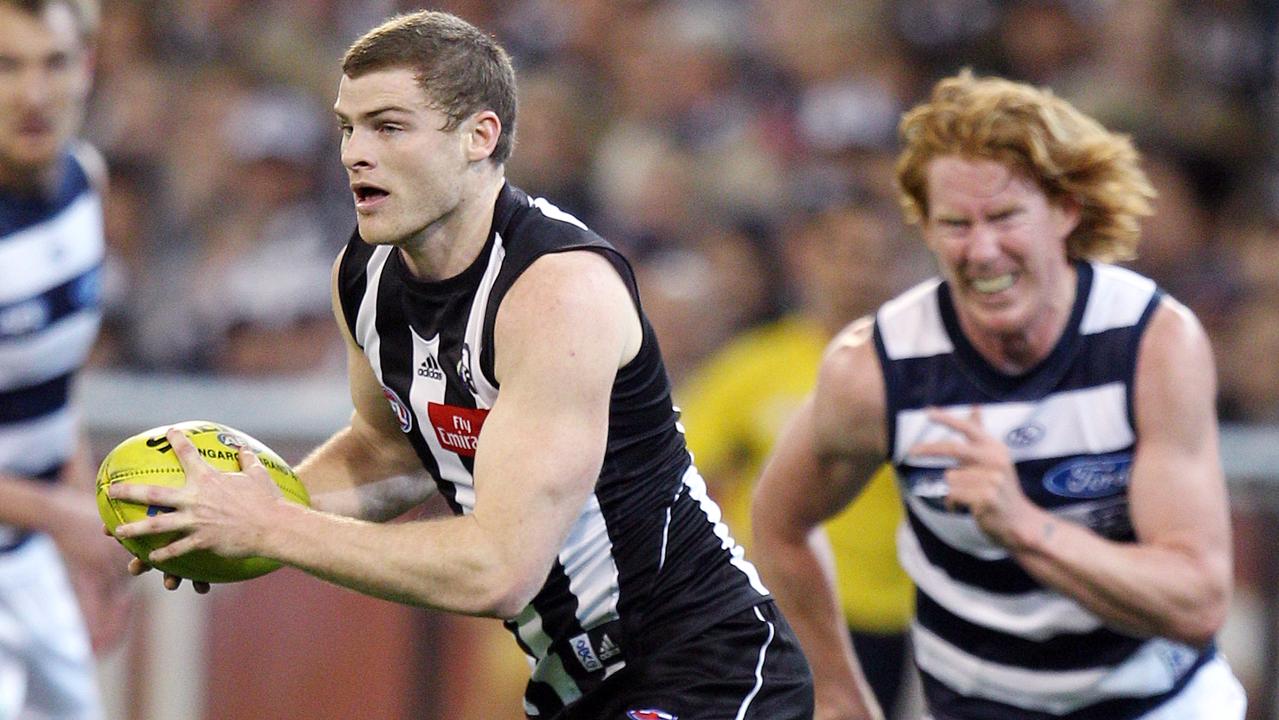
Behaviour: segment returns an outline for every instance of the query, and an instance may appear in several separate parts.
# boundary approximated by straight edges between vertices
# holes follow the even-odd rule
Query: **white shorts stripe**
[[[752,609],[757,618],[768,626],[768,635],[760,650],[755,672],[756,683],[744,699],[734,720],[743,720],[751,703],[761,688],[763,683],[762,669],[766,658],[767,650],[775,636],[776,631],[774,625],[763,617],[757,605]]]

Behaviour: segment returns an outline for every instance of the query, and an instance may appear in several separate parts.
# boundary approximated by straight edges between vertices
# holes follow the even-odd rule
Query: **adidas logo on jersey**
[[[619,653],[620,649],[613,641],[609,635],[605,634],[601,637],[597,654],[601,661],[606,661]]]
[[[443,374],[440,365],[434,356],[428,356],[419,366],[417,370],[417,376],[426,377],[432,380],[439,380],[443,378]]]

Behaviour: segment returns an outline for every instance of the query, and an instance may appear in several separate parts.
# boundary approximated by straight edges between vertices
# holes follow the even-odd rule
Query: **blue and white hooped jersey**
[[[82,366],[95,339],[100,320],[100,276],[104,253],[102,202],[79,162],[69,152],[64,158],[61,184],[52,195],[29,196],[0,192],[0,470],[51,480],[76,449],[76,420],[68,401],[72,376]],[[10,533],[0,532],[0,545]]]
[[[1113,630],[1075,601],[1038,583],[1004,549],[984,535],[970,515],[945,510],[943,469],[954,461],[906,457],[915,444],[954,437],[953,431],[926,419],[926,407],[938,407],[964,416],[979,405],[984,427],[1008,446],[1026,496],[1036,504],[1121,543],[1134,541],[1126,494],[1135,442],[1132,393],[1139,339],[1163,294],[1152,281],[1125,269],[1098,263],[1078,263],[1077,297],[1066,331],[1048,357],[1028,373],[1012,378],[989,365],[963,337],[946,285],[934,278],[884,305],[875,316],[875,341],[886,384],[888,437],[891,459],[898,471],[907,514],[898,537],[900,561],[917,586],[917,616],[913,632],[914,652],[930,707],[937,717],[961,719],[1133,718],[1176,693],[1213,652],[1160,638],[1142,639]]]

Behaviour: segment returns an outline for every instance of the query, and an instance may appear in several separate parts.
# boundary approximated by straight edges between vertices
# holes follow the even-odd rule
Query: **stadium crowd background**
[[[781,256],[787,237],[807,216],[843,204],[881,201],[887,223],[901,237],[877,265],[847,268],[865,278],[867,300],[882,300],[933,272],[920,241],[896,215],[891,176],[897,118],[938,78],[964,67],[1047,85],[1104,123],[1133,136],[1160,196],[1133,267],[1155,279],[1199,314],[1213,339],[1220,371],[1220,413],[1224,422],[1279,423],[1279,4],[1266,0],[461,0],[436,4],[494,32],[514,56],[521,90],[516,149],[507,172],[514,183],[576,215],[630,254],[676,384],[732,335],[783,313],[795,299]],[[337,156],[337,129],[330,112],[345,45],[389,14],[420,6],[386,0],[107,0],[86,135],[106,154],[113,179],[107,203],[107,317],[94,364],[103,369],[244,378],[315,378],[341,389],[344,355],[328,306],[329,265],[353,227],[351,200]],[[1240,585],[1255,583],[1259,528],[1242,516],[1236,525]]]

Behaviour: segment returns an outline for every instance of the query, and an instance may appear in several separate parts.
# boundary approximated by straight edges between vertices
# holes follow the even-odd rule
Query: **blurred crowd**
[[[1279,5],[1268,0],[456,0],[434,4],[494,32],[514,56],[521,88],[516,150],[507,170],[513,182],[574,214],[626,251],[636,265],[646,305],[677,383],[728,338],[789,311],[800,295],[783,252],[798,236],[846,231],[830,219],[852,204],[881,213],[892,250],[859,255],[858,267],[827,266],[860,278],[859,313],[934,272],[920,241],[896,211],[892,175],[897,119],[941,77],[964,67],[1049,86],[1108,126],[1132,134],[1160,196],[1134,265],[1195,310],[1212,334],[1221,370],[1221,408],[1224,419],[1279,422],[1279,92]],[[105,4],[87,136],[107,155],[113,180],[108,201],[109,311],[97,364],[116,368],[258,375],[341,374],[345,357],[329,311],[329,265],[353,228],[351,200],[337,154],[338,133],[331,112],[342,51],[362,31],[411,4],[386,0],[114,0]]]

